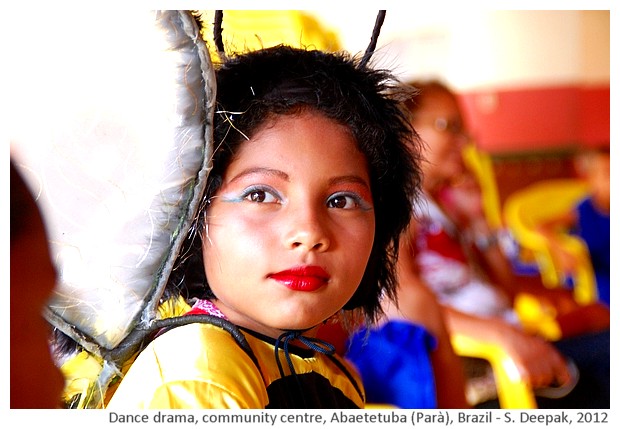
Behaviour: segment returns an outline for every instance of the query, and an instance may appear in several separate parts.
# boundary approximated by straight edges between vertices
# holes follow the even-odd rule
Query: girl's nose
[[[308,207],[303,207],[298,209],[292,210],[287,214],[290,218],[288,229],[285,235],[285,244],[292,249],[303,248],[309,251],[323,252],[327,250],[331,243],[329,236],[329,230],[326,225],[327,221],[319,211]]]

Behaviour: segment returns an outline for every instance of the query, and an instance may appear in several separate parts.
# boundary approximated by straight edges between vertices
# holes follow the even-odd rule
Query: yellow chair
[[[503,225],[501,206],[498,188],[493,165],[493,161],[489,153],[477,147],[475,143],[471,142],[462,149],[462,156],[465,164],[468,168],[475,176],[480,186],[482,197],[483,207],[485,216],[490,227],[494,229],[500,229]]]
[[[514,193],[508,197],[504,206],[504,218],[506,225],[522,250],[531,253],[538,266],[543,284],[550,288],[561,287],[564,283],[566,276],[559,267],[554,258],[550,249],[549,240],[537,229],[539,225],[571,210],[579,199],[583,198],[588,193],[588,185],[584,181],[576,179],[555,179],[541,181],[528,186]],[[574,285],[573,290],[576,301],[581,304],[588,304],[597,300],[596,282],[587,247],[583,240],[565,231],[558,231],[558,241],[566,251],[575,256],[578,262],[578,266],[573,276]]]
[[[499,403],[501,408],[519,408],[526,409],[537,408],[535,396],[531,387],[521,379],[511,358],[503,349],[496,345],[482,342],[471,337],[456,334],[451,336],[451,344],[456,354],[463,357],[479,358],[487,361],[491,366],[495,380]],[[497,183],[493,166],[493,162],[489,153],[481,149],[472,141],[465,146],[462,151],[463,160],[468,169],[474,174],[480,186],[485,217],[490,227],[500,230],[503,226],[503,219]]]
[[[506,210],[502,210],[492,159],[489,153],[477,147],[472,141],[463,148],[462,154],[465,164],[475,175],[482,191],[484,212],[490,227],[497,229],[507,228],[514,233],[522,248],[537,254],[537,249],[543,247],[542,241],[538,239],[533,240],[538,246],[530,245],[528,238],[532,233],[532,222],[536,217],[536,207],[546,207],[545,213],[555,213],[560,209],[565,210],[578,198],[584,195],[586,189],[582,185],[571,182],[570,191],[564,190],[565,183],[559,183],[549,187],[545,186],[545,192],[555,193],[555,186],[562,185],[559,194],[565,198],[561,204],[544,204],[536,197],[514,195]],[[531,386],[522,380],[510,355],[497,345],[461,335],[452,335],[451,342],[455,353],[460,356],[484,359],[491,365],[496,384],[499,403],[501,408],[524,409],[537,408],[535,393]],[[519,294],[515,299],[515,309],[526,331],[534,333],[552,341],[561,339],[561,333],[554,310],[546,307],[534,296],[527,294]],[[576,295],[580,296],[582,302],[590,302],[593,277],[586,263],[584,268],[579,271],[578,281],[581,285]],[[559,285],[561,278],[553,271],[545,274],[545,285]],[[575,254],[582,251],[577,240],[569,236],[563,236],[567,246],[573,247]],[[549,195],[541,196],[543,201],[550,201]]]
[[[456,354],[460,356],[478,358],[488,361],[492,368],[496,386],[499,403],[501,408],[512,409],[532,409],[537,408],[537,404],[534,392],[531,386],[522,379],[514,362],[510,355],[497,345],[480,341],[476,339],[466,336],[457,334],[451,335],[451,344]]]
[[[571,392],[579,381],[580,373],[578,368],[573,360],[568,359],[567,368],[570,375],[569,380],[558,386],[551,386],[534,389],[526,382],[521,379],[515,361],[499,347],[490,343],[486,343],[463,336],[456,336],[452,337],[452,344],[457,354],[463,353],[467,356],[477,357],[489,361],[493,370],[500,407],[504,409],[533,409],[538,407],[536,396],[555,399],[563,397]]]

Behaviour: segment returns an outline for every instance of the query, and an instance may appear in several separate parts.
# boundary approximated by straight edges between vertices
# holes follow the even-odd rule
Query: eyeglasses
[[[432,125],[435,130],[442,133],[449,133],[453,135],[463,136],[467,135],[464,129],[464,126],[460,120],[449,120],[448,118],[442,117],[433,118],[429,117],[425,118],[422,116],[418,116],[414,119],[418,121],[423,121],[428,124]]]

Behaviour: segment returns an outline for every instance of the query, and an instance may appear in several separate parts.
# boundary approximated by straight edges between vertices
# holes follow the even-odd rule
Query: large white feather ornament
[[[104,357],[120,347],[132,331],[148,327],[155,317],[158,301],[204,189],[212,148],[212,120],[215,97],[215,81],[207,47],[191,14],[185,11],[99,10],[79,22],[73,14],[49,13],[39,28],[36,41],[42,57],[20,55],[15,63],[20,65],[8,98],[12,106],[9,114],[11,154],[36,196],[43,212],[59,277],[57,289],[50,303],[50,320],[87,349]]]

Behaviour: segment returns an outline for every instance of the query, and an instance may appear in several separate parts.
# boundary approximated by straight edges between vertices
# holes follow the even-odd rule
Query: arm
[[[499,345],[513,358],[520,376],[534,388],[547,386],[557,383],[562,384],[570,380],[570,374],[563,356],[549,343],[543,339],[523,332],[518,328],[509,324],[503,320],[482,318],[463,313],[450,308],[443,307],[449,331],[471,337],[481,341]]]
[[[524,333],[517,328],[500,319],[492,320],[466,314],[443,306],[441,312],[436,313],[444,316],[439,319],[446,324],[439,328],[439,335],[443,335],[444,343],[450,343],[448,334],[457,333],[477,339],[499,345],[512,356],[522,377],[529,381],[534,387],[547,385],[555,381],[562,382],[567,381],[570,376],[563,358],[554,347],[542,339]],[[412,240],[415,226],[415,222],[411,226],[410,234],[402,240],[401,249],[399,256],[399,309],[401,314],[410,319],[414,319],[417,315],[426,313],[416,309],[413,300],[415,296],[422,296],[423,290],[432,295],[431,289],[420,279],[414,257]],[[437,328],[426,315],[427,319],[421,322],[426,326]],[[426,300],[437,305],[436,300]]]
[[[483,270],[486,276],[495,284],[502,288],[507,295],[513,299],[519,290],[519,283],[516,279],[510,262],[506,257],[498,241],[497,232],[491,228],[484,214],[481,192],[475,181],[465,179],[457,184],[449,185],[437,192],[436,200],[442,209],[452,220],[461,232],[461,239],[466,243],[476,248],[475,256],[478,264]]]

